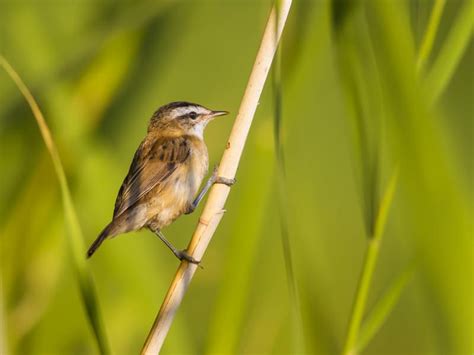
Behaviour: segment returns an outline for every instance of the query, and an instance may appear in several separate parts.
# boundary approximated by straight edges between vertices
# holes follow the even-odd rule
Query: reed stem
[[[268,20],[257,56],[236,118],[218,170],[219,177],[234,178],[236,173],[249,130],[270,68],[291,6],[292,0],[280,0],[279,12],[273,7]],[[150,355],[159,353],[170,328],[175,315],[181,303],[198,266],[187,262],[182,262],[176,273],[142,350],[142,354]],[[209,196],[187,250],[195,259],[201,260],[210,241],[225,211],[224,206],[230,191],[230,187],[222,184],[217,184],[211,188]]]

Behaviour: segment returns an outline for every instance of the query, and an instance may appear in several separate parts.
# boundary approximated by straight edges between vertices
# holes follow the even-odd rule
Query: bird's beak
[[[212,111],[208,116],[209,119],[212,119],[216,117],[226,115],[230,113],[226,111]]]

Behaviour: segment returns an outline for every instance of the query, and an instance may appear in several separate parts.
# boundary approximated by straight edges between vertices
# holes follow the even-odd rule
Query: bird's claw
[[[229,186],[229,187],[235,184],[236,183],[236,179],[234,178],[227,178],[219,176],[218,175],[215,179],[215,183],[222,184]]]
[[[183,261],[184,260],[190,263],[198,265],[200,264],[200,261],[197,260],[193,257],[187,253],[187,250],[180,250],[176,252],[176,256],[179,260]]]
[[[234,178],[228,178],[216,175],[218,174],[218,165],[215,165],[212,176],[213,182],[215,184],[223,184],[229,186],[229,187],[235,184],[236,183],[236,179]]]

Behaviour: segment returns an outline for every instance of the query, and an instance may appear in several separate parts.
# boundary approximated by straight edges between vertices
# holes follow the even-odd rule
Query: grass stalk
[[[281,0],[280,5],[280,12],[273,8],[266,26],[259,50],[236,118],[225,150],[219,166],[218,174],[224,177],[233,178],[236,173],[250,127],[269,71],[291,6],[291,0]],[[157,354],[162,347],[175,315],[188,288],[198,265],[182,262],[176,273],[142,350],[142,354]],[[201,260],[210,241],[225,211],[224,206],[231,188],[222,184],[212,186],[209,196],[187,250],[196,260]],[[279,24],[275,32],[275,23]]]
[[[26,100],[31,109],[39,128],[44,142],[51,157],[54,169],[59,182],[68,233],[67,243],[69,252],[72,257],[72,262],[79,285],[83,303],[87,314],[88,319],[92,328],[101,354],[110,354],[110,350],[99,306],[98,300],[90,271],[86,263],[85,250],[82,233],[72,200],[66,177],[59,154],[46,121],[35,99],[21,78],[4,57],[0,55],[0,64],[14,82]]]
[[[408,283],[412,278],[414,273],[414,264],[410,263],[391,284],[390,286],[375,305],[373,309],[367,316],[361,328],[357,345],[357,352],[361,352],[367,345],[373,337],[382,326],[397,303],[403,291]]]
[[[389,211],[397,185],[398,175],[398,167],[392,175],[382,198],[377,214],[374,225],[374,232],[368,241],[364,262],[359,280],[350,320],[343,351],[343,355],[353,355],[357,354],[357,350],[356,346],[358,341],[358,337],[367,302],[367,298],[374,272],[376,263],[378,258],[380,245]]]
[[[347,354],[355,354],[362,350],[381,326],[395,304],[413,272],[413,266],[411,266],[399,277],[386,294],[376,306],[374,311],[368,317],[367,321],[364,322],[360,336],[359,330],[364,313],[366,298],[367,300],[367,293],[370,283],[374,265],[374,260],[377,256],[379,242],[374,242],[375,237],[369,243],[361,279],[354,307],[354,313],[351,319],[351,324],[349,329],[345,352]],[[446,1],[444,0],[436,0],[431,12],[429,22],[427,28],[423,37],[417,59],[417,72],[421,76],[431,52],[438,29]],[[462,32],[459,28],[467,29],[469,15],[459,14],[465,19],[453,31],[457,36],[451,34],[450,38],[462,36]],[[378,239],[384,231],[379,229],[375,231],[375,235]],[[383,228],[383,223],[378,223],[379,228]],[[445,81],[448,82],[451,76],[447,76]],[[451,47],[446,44],[445,47]],[[466,7],[470,7],[467,3]]]
[[[365,255],[363,268],[361,273],[351,316],[343,354],[348,355],[352,355],[356,354],[354,347],[357,342],[359,331],[366,305],[367,297],[374,271],[376,262],[378,256],[380,241],[379,239],[371,238],[368,242],[368,244]]]
[[[424,35],[418,56],[417,61],[417,68],[418,72],[422,72],[431,52],[438,28],[445,4],[447,0],[436,0],[433,6],[430,16],[427,28]]]
[[[382,236],[389,205],[394,191],[397,183],[398,169],[392,177],[381,205],[375,225],[374,235],[368,242],[364,263],[354,303],[343,353],[344,355],[356,354],[365,347],[381,325],[396,301],[409,278],[409,272],[405,273],[392,287],[393,292],[388,293],[389,297],[383,298],[383,303],[378,308],[384,311],[377,311],[369,317],[368,328],[364,325],[362,338],[359,334],[365,310],[367,298],[378,254],[380,242]],[[464,49],[468,29],[472,27],[472,11],[468,11],[472,5],[467,3],[460,13],[458,22],[450,34],[443,48],[449,48],[443,50],[435,62],[434,68],[429,72],[427,82],[434,82],[428,86],[435,88],[427,91],[435,93],[430,96],[431,103],[435,101],[451,77],[454,69]],[[420,76],[423,72],[426,64],[431,53],[445,5],[446,0],[436,0],[431,12],[429,22],[421,43],[417,59],[417,71]],[[438,63],[446,63],[448,55],[452,59],[449,65],[443,65]],[[434,77],[440,80],[432,79]]]
[[[438,55],[431,68],[428,72],[424,81],[424,87],[428,95],[428,101],[430,105],[434,104],[444,91],[454,74],[456,68],[461,60],[466,49],[472,37],[474,22],[474,1],[470,0],[465,0],[463,6],[461,6],[449,32],[440,50]]]
[[[284,153],[284,148],[282,138],[283,101],[282,82],[281,68],[282,56],[282,42],[276,52],[272,71],[274,102],[274,138],[276,161],[276,184],[282,247],[286,273],[291,313],[292,345],[292,353],[304,353],[304,343],[300,310],[300,304],[296,279],[294,270],[291,244],[290,240],[287,205],[286,172]],[[279,12],[281,0],[276,0],[275,5],[278,13]],[[278,22],[275,22],[275,33],[278,28]]]

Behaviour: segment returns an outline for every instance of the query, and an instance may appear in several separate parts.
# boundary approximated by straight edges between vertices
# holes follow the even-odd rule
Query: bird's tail
[[[104,229],[92,244],[88,250],[87,253],[87,258],[90,258],[103,242],[107,237],[109,237],[112,227],[112,223],[111,223],[106,227]]]

